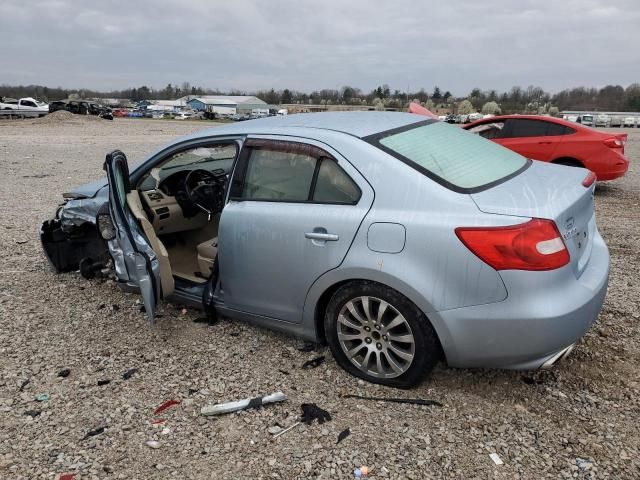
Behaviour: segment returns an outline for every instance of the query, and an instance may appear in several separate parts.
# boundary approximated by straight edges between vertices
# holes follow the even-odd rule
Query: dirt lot
[[[366,464],[370,478],[527,478],[640,478],[639,294],[640,244],[640,129],[630,129],[627,151],[633,165],[626,178],[598,186],[596,198],[599,226],[613,257],[609,293],[601,317],[570,357],[550,372],[437,369],[430,379],[412,391],[396,391],[360,382],[339,369],[328,351],[300,352],[301,341],[242,323],[226,320],[212,327],[192,321],[201,315],[192,309],[183,315],[180,306],[164,305],[157,327],[150,331],[136,295],[122,293],[112,281],[86,281],[77,274],[54,275],[41,252],[38,236],[39,223],[52,216],[64,190],[102,176],[104,153],[120,147],[134,162],[175,137],[204,127],[196,122],[120,120],[72,122],[0,121],[0,478],[15,479],[56,478],[63,472],[77,473],[75,479],[98,478],[140,479],[157,478],[353,478],[353,469]],[[199,416],[202,405],[280,391],[289,395],[289,402],[214,419]],[[269,427],[292,425],[304,402],[314,402],[332,413],[331,422],[299,427],[272,441]],[[440,401],[443,407],[388,404],[340,398],[351,393],[380,396],[418,397]],[[183,402],[156,418],[153,409],[169,398]],[[300,365],[320,354],[326,354],[327,361],[316,369],[302,370]],[[337,445],[337,435],[348,427],[352,434]],[[497,467],[488,455],[496,452],[505,463]],[[134,367],[138,371],[127,381],[122,375]],[[150,439],[160,442],[157,450],[145,445]],[[105,430],[91,437],[86,434],[101,426]],[[166,419],[166,424],[152,425],[154,418]],[[67,377],[57,376],[65,367],[71,371]],[[34,400],[46,392],[49,401]]]

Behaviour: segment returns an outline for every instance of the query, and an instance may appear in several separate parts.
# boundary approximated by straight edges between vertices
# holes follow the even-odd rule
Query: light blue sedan
[[[608,250],[596,227],[593,204],[594,178],[587,170],[532,161],[457,127],[412,114],[385,112],[347,112],[293,115],[249,121],[206,130],[179,140],[159,150],[130,172],[125,155],[118,150],[106,156],[107,178],[66,194],[67,203],[41,229],[44,250],[58,272],[80,269],[87,278],[110,261],[122,288],[141,293],[150,322],[154,322],[157,303],[166,298],[204,308],[212,320],[218,315],[249,321],[314,341],[326,341],[341,367],[364,380],[399,387],[415,385],[441,358],[454,367],[491,367],[531,369],[549,366],[567,354],[598,316],[606,294],[609,268]]]

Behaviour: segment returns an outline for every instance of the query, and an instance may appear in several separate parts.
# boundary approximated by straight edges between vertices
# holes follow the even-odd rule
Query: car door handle
[[[328,241],[338,241],[340,237],[336,234],[317,232],[306,232],[305,234],[305,238],[313,240]]]

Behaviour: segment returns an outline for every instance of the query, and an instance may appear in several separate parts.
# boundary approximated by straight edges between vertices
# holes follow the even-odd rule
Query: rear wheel
[[[551,162],[555,164],[568,166],[575,167],[584,168],[582,164],[578,161],[574,159],[568,158],[562,158],[564,159],[559,159]]]
[[[328,343],[338,364],[348,372],[367,381],[400,388],[407,388],[416,384],[433,369],[440,355],[440,348],[436,333],[425,315],[411,302],[395,290],[380,284],[365,281],[350,283],[338,289],[329,302],[325,317],[325,330]]]

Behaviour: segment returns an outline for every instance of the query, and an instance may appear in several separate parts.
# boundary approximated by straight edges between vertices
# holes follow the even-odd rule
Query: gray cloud
[[[368,90],[383,82],[399,89],[440,86],[462,95],[474,87],[503,89],[534,84],[553,91],[579,85],[627,84],[640,80],[640,3],[636,0],[565,0],[561,2],[543,2],[536,0],[466,0],[434,2],[399,0],[388,2],[359,0],[345,1],[246,0],[224,1],[196,0],[103,0],[95,3],[82,0],[3,0],[0,6],[0,43],[3,47],[0,83],[27,83],[107,89],[146,85],[157,87],[185,82],[206,87],[226,89],[292,88],[305,91],[321,88],[335,88],[348,84]]]

